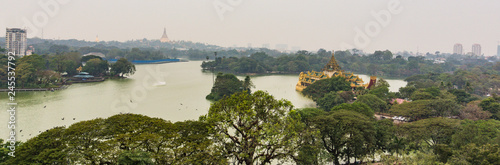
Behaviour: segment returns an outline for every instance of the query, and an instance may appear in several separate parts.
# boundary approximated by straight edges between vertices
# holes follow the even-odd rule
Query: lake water
[[[207,114],[211,102],[206,100],[205,96],[210,92],[213,81],[213,74],[209,72],[203,72],[200,67],[201,61],[144,65],[137,65],[135,74],[126,79],[120,80],[107,80],[103,82],[93,83],[74,84],[63,90],[52,92],[17,92],[16,99],[18,104],[16,118],[18,135],[17,139],[23,141],[35,136],[40,132],[58,126],[68,126],[76,122],[98,118],[106,118],[119,113],[133,113],[162,118],[173,122],[185,120],[196,120],[199,116]],[[251,77],[255,87],[252,91],[261,90],[267,91],[277,99],[288,99],[296,108],[314,107],[315,103],[310,99],[303,96],[294,89],[298,79],[298,75],[270,75]],[[7,125],[10,116],[7,112],[7,93],[0,93],[0,107],[5,110],[0,111],[0,121],[4,123],[0,128],[0,138],[7,139],[9,131]],[[396,91],[407,83],[402,80],[387,80],[391,86],[390,91]],[[368,81],[369,77],[365,75],[359,75],[363,80]],[[239,77],[242,81],[244,77]]]

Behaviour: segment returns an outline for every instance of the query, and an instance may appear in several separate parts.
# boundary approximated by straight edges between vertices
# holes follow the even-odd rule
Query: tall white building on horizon
[[[500,45],[497,45],[497,56],[500,56]]]
[[[7,52],[11,52],[16,54],[15,55],[23,56],[26,55],[27,41],[27,31],[26,29],[16,28],[6,28],[6,48]]]
[[[481,56],[481,45],[479,44],[473,44],[472,47],[472,51],[471,51],[473,54],[477,56]]]
[[[453,54],[457,54],[462,55],[463,53],[463,48],[462,44],[458,43],[456,45],[455,43],[453,50]]]

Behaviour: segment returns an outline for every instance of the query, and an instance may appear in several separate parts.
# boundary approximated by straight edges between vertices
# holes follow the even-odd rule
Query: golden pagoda
[[[356,75],[352,73],[348,72],[344,72],[337,63],[334,56],[333,52],[330,60],[325,66],[322,70],[322,72],[310,71],[307,72],[307,74],[301,72],[299,76],[299,80],[296,86],[296,91],[301,91],[306,88],[306,87],[319,80],[326,79],[330,78],[334,76],[336,77],[340,76],[345,78],[345,79],[351,83],[351,88],[355,88],[360,87],[368,88],[376,83],[376,76],[371,76],[370,78],[370,82],[364,85],[364,81]]]
[[[164,28],[164,32],[161,38],[160,37],[160,42],[165,43],[166,42],[170,42],[170,41],[166,33],[166,28]]]

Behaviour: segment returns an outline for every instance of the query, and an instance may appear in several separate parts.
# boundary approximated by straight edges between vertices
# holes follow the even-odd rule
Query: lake
[[[209,72],[203,72],[200,66],[202,61],[159,64],[136,65],[137,72],[127,79],[113,80],[107,80],[103,82],[74,84],[63,90],[52,92],[17,92],[16,99],[18,104],[16,117],[17,121],[16,129],[18,140],[24,141],[37,135],[42,131],[58,126],[69,126],[76,122],[98,118],[106,118],[119,113],[132,113],[161,118],[174,122],[185,120],[197,120],[199,116],[207,114],[211,102],[206,100],[205,96],[210,93],[213,81],[213,74]],[[261,90],[266,91],[278,99],[287,99],[297,108],[314,107],[315,103],[310,99],[303,96],[294,89],[298,79],[298,75],[269,75],[267,76],[253,76],[252,81],[256,87],[252,91]],[[0,129],[0,138],[7,139],[9,131],[6,125],[10,118],[7,109],[7,93],[0,93],[0,107],[5,110],[0,112],[0,120],[5,123]],[[407,84],[404,80],[387,80],[391,86],[390,91],[396,91]],[[359,75],[366,83],[370,76]],[[245,77],[239,77],[242,81]]]

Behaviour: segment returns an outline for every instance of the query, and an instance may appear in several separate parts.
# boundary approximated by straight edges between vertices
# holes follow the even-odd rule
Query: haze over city
[[[89,0],[85,1],[55,0],[43,0],[41,1],[2,1],[4,7],[0,14],[0,27],[26,27],[25,20],[31,21],[35,18],[44,25],[36,31],[28,28],[28,38],[41,37],[48,39],[73,39],[93,41],[98,34],[100,41],[125,41],[135,39],[159,39],[165,27],[170,40],[184,40],[212,44],[229,47],[234,46],[247,47],[249,43],[254,47],[260,47],[264,44],[270,44],[272,49],[277,44],[287,44],[289,48],[294,47],[314,51],[320,48],[340,50],[352,46],[371,53],[375,50],[408,51],[424,53],[438,51],[452,53],[454,43],[463,43],[464,52],[470,52],[472,44],[481,44],[483,54],[487,56],[495,55],[500,37],[500,1],[477,1],[454,0],[438,1],[401,1],[387,0],[365,1],[314,1],[286,0],[267,1],[263,0],[243,1],[229,1],[221,0],[199,1],[190,0],[178,1],[143,1],[115,0],[107,1]],[[365,33],[367,25],[372,32],[367,41],[360,45],[356,40],[360,32]],[[375,15],[390,12],[390,18],[380,16],[384,21],[379,21]],[[57,8],[52,5],[43,5],[57,3]],[[44,13],[49,17],[44,17],[39,14]],[[46,13],[47,6],[51,12]]]

